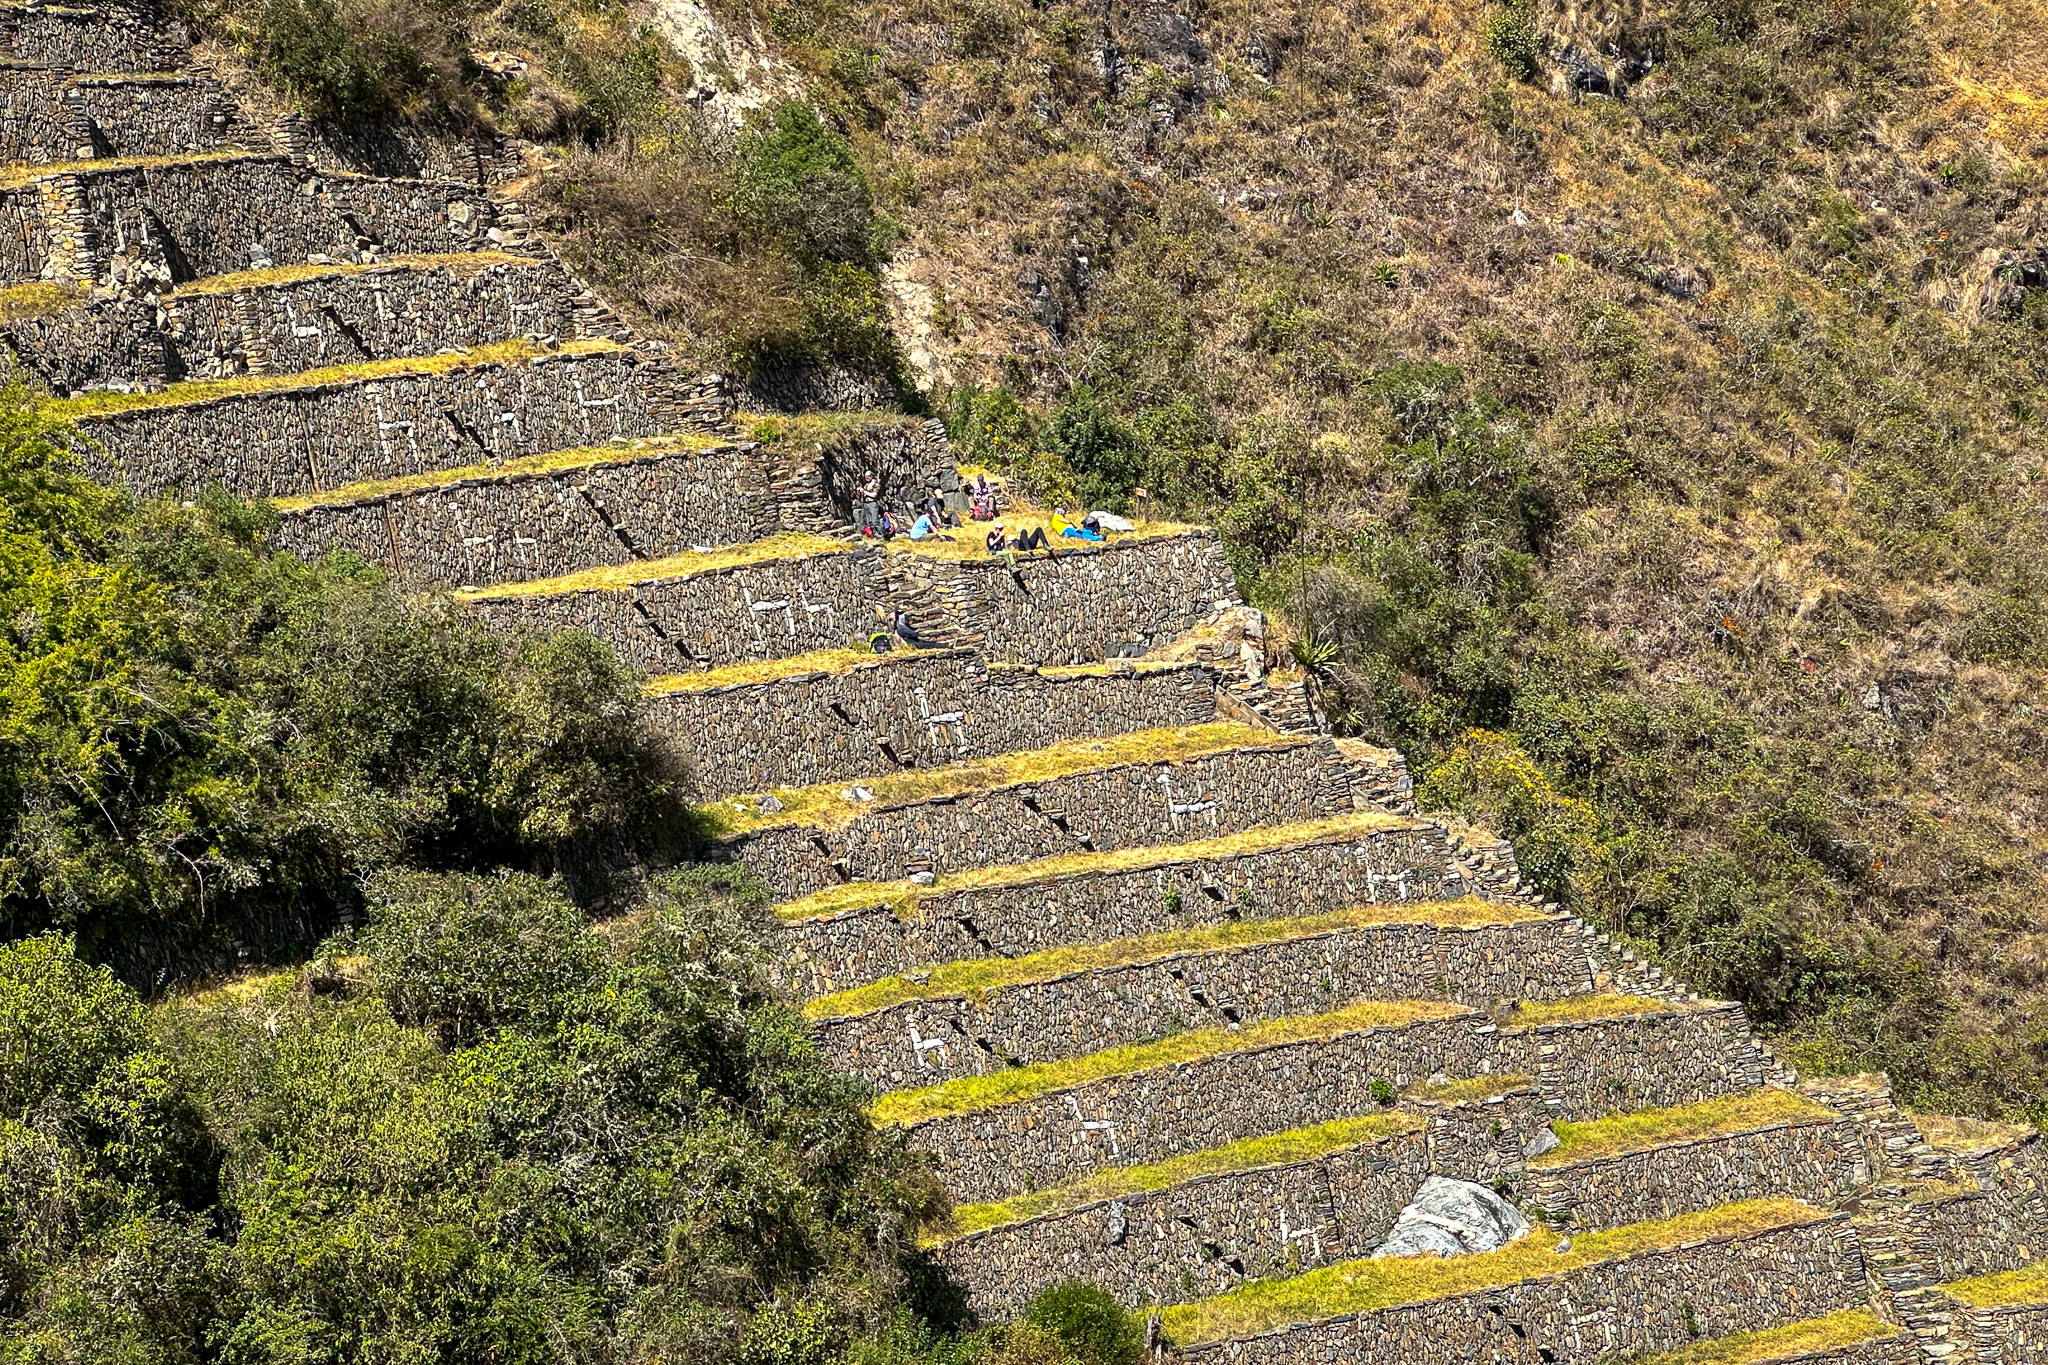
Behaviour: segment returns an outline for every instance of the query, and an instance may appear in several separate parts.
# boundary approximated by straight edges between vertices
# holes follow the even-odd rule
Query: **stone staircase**
[[[746,861],[776,893],[777,969],[830,1058],[875,1084],[874,1119],[929,1155],[960,1206],[928,1250],[991,1319],[1062,1278],[1092,1279],[1149,1319],[1159,1350],[1206,1362],[1574,1362],[1616,1357],[1898,1365],[1971,1353],[1986,1365],[2048,1360],[2048,1216],[2041,1145],[2032,1132],[1913,1121],[1878,1077],[1799,1081],[1753,1034],[1739,1007],[1703,999],[1527,890],[1505,841],[1418,815],[1399,755],[1325,734],[1309,681],[1271,668],[1262,619],[1239,601],[1215,534],[1168,524],[1016,564],[984,558],[972,527],[957,542],[885,545],[853,535],[860,486],[871,473],[893,503],[961,486],[937,425],[879,413],[741,423],[722,379],[682,374],[569,275],[489,186],[505,148],[426,149],[397,134],[339,134],[241,108],[172,26],[139,9],[1,5],[3,201],[15,227],[0,243],[0,346],[79,428],[97,470],[143,495],[224,487],[278,503],[280,546],[305,555],[346,548],[503,626],[586,628],[650,674],[651,713],[695,764],[713,856]],[[1446,1260],[1370,1259],[1398,1212],[1433,1173],[1493,1184],[1538,1219],[1532,1235],[1496,1253]],[[358,153],[387,143],[445,179],[378,176]],[[875,653],[869,637],[901,611],[928,647]]]

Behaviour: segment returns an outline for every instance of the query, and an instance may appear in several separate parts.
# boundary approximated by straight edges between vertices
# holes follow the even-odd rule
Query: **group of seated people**
[[[943,540],[953,539],[945,533],[962,525],[960,513],[949,506],[941,489],[933,488],[921,503],[906,506],[902,516],[883,505],[879,475],[870,469],[864,475],[860,489],[861,503],[860,531],[863,536],[889,540],[902,533],[913,541],[935,538]],[[998,491],[982,472],[966,489],[969,505],[968,516],[977,522],[994,519]]]

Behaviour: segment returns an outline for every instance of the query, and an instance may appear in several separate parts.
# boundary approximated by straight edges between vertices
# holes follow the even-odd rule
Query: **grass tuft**
[[[723,444],[715,436],[688,433],[609,445],[572,448],[501,461],[358,483],[274,501],[279,512],[294,513],[317,507],[336,506],[384,496],[446,487],[462,480],[555,472],[611,461],[652,457],[676,452],[712,450]]]
[[[1940,1285],[1942,1292],[1972,1307],[1989,1308],[2017,1305],[2048,1303],[2048,1260],[2034,1262],[2017,1270],[1972,1277]]]
[[[456,594],[462,600],[549,595],[581,591],[629,591],[635,584],[773,561],[846,551],[850,548],[846,542],[810,533],[785,533],[761,540],[618,565],[602,566],[548,579],[498,585]]]
[[[62,420],[75,420],[145,409],[167,407],[316,386],[419,374],[440,374],[474,366],[515,363],[548,355],[581,355],[624,349],[609,341],[581,341],[550,349],[517,339],[474,348],[462,354],[367,361],[279,375],[255,375],[224,379],[181,382],[155,392],[96,391],[43,404],[44,412]]]
[[[1112,737],[1070,740],[1040,749],[1020,751],[930,768],[899,770],[860,784],[873,793],[871,802],[846,800],[847,782],[822,783],[799,789],[776,789],[781,811],[759,812],[760,794],[751,794],[700,807],[708,824],[720,835],[731,837],[762,828],[800,825],[823,829],[842,827],[871,809],[1022,782],[1045,781],[1076,773],[1126,764],[1179,761],[1233,750],[1294,745],[1301,739],[1238,723],[1219,722],[1143,731]]]
[[[1556,1252],[1553,1238],[1539,1231],[1496,1252],[1452,1258],[1420,1257],[1357,1260],[1324,1267],[1295,1278],[1256,1282],[1207,1300],[1165,1309],[1161,1315],[1165,1335],[1180,1345],[1243,1337],[1292,1324],[1432,1300],[1581,1268],[1626,1255],[1666,1249],[1701,1238],[1745,1234],[1817,1221],[1827,1215],[1796,1200],[1768,1199],[1725,1205],[1666,1219],[1575,1235],[1570,1251]]]
[[[802,655],[766,660],[747,660],[697,672],[657,676],[649,680],[644,690],[649,695],[702,692],[738,685],[768,683],[799,676],[822,674],[839,675],[865,665],[884,665],[916,656],[893,652],[878,655],[870,648],[848,646],[821,650]]]
[[[1313,916],[1246,920],[1132,937],[1095,944],[1066,946],[1015,958],[984,958],[941,964],[917,980],[896,975],[869,985],[810,1000],[803,1010],[813,1020],[849,1017],[876,1012],[902,1003],[957,994],[977,995],[983,992],[1050,980],[1080,972],[1139,963],[1180,953],[1250,947],[1376,924],[1399,923],[1462,927],[1504,925],[1546,918],[1534,907],[1469,899],[1450,902],[1359,905]]]
[[[932,1246],[974,1233],[1141,1192],[1162,1190],[1206,1176],[1295,1164],[1418,1129],[1421,1121],[1410,1114],[1392,1113],[1346,1118],[1265,1137],[1249,1139],[1144,1165],[1105,1168],[1059,1186],[997,1202],[964,1206],[954,1211],[950,1229],[930,1240]]]
[[[880,1096],[869,1110],[876,1124],[907,1125],[935,1118],[978,1112],[1036,1095],[1117,1076],[1130,1075],[1211,1056],[1300,1041],[1325,1041],[1350,1032],[1456,1017],[1474,1013],[1463,1006],[1435,1001],[1365,1001],[1324,1014],[1281,1017],[1234,1029],[1214,1027],[1191,1030],[1151,1042],[1122,1045],[1079,1056],[963,1078],[920,1089],[894,1092]]]
[[[1701,1341],[1679,1349],[1642,1358],[1636,1365],[1753,1365],[1845,1347],[1898,1334],[1901,1329],[1881,1319],[1867,1309],[1847,1309],[1829,1315],[1764,1330]]]
[[[1529,1162],[1535,1168],[1564,1165],[1643,1150],[1678,1140],[1718,1137],[1784,1123],[1832,1121],[1837,1113],[1807,1097],[1783,1089],[1765,1088],[1721,1097],[1700,1103],[1610,1115],[1593,1121],[1552,1123],[1561,1145]]]
[[[1504,1026],[1517,1027],[1613,1018],[1627,1014],[1668,1012],[1688,1008],[1685,1003],[1676,1000],[1625,994],[1591,993],[1550,1000],[1520,1002],[1502,1021]]]

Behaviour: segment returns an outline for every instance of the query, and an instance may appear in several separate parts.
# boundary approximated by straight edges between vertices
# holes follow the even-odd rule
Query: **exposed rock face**
[[[1383,1245],[1373,1253],[1374,1258],[1431,1254],[1453,1256],[1494,1251],[1528,1234],[1531,1224],[1511,1205],[1484,1185],[1432,1175],[1418,1190],[1413,1200],[1402,1210]]]

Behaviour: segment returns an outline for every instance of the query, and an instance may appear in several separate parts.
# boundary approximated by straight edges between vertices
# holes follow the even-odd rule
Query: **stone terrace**
[[[1165,524],[1011,563],[979,555],[977,528],[918,547],[857,537],[870,475],[887,505],[967,498],[939,425],[882,412],[738,418],[728,387],[637,341],[490,189],[517,160],[508,147],[244,116],[173,25],[143,9],[0,5],[6,206],[18,227],[0,246],[0,347],[77,422],[100,473],[144,495],[220,484],[279,504],[281,548],[351,551],[508,629],[582,627],[649,673],[649,713],[694,764],[715,856],[749,862],[778,896],[776,968],[828,1056],[877,1087],[872,1116],[927,1154],[960,1205],[930,1250],[985,1317],[1008,1317],[1055,1280],[1089,1278],[1141,1313],[1162,1349],[1200,1362],[1556,1365],[1650,1354],[1661,1365],[2048,1361],[2048,1160],[2032,1131],[1902,1114],[1882,1077],[1798,1079],[1752,1033],[1740,1008],[1701,999],[1530,892],[1499,839],[1417,814],[1399,755],[1325,734],[1314,691],[1239,597],[1215,533]],[[1496,1253],[1448,1259],[1370,1259],[1404,1204],[1432,1173],[1491,1183],[1537,1220],[1532,1235]],[[899,611],[922,638],[877,654],[872,637]]]

